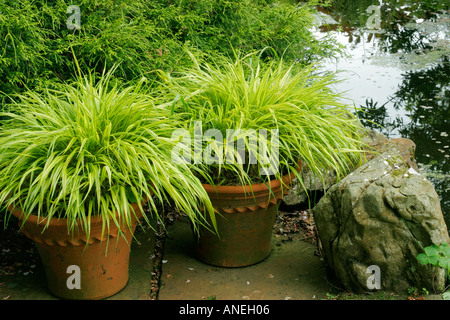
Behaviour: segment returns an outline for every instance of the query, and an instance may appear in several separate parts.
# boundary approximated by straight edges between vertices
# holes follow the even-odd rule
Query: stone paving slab
[[[168,238],[166,238],[164,258],[162,268],[161,285],[158,298],[162,300],[197,300],[206,299],[229,300],[292,300],[323,299],[331,289],[325,277],[324,263],[315,255],[316,245],[311,242],[303,240],[295,240],[283,241],[282,237],[273,236],[273,249],[269,257],[257,264],[251,266],[238,268],[224,268],[212,266],[199,261],[194,256],[192,250],[193,236],[188,223],[184,221],[180,221],[168,228]]]
[[[163,259],[158,300],[212,299],[223,300],[279,300],[323,299],[331,289],[326,280],[322,261],[314,253],[317,247],[310,242],[301,240],[286,241],[276,235],[273,238],[273,250],[270,256],[256,265],[242,268],[219,268],[202,263],[194,257],[191,249],[194,239],[187,221],[181,220],[168,227]],[[154,260],[155,234],[150,228],[144,229],[137,228],[131,249],[129,282],[123,290],[107,300],[145,300],[150,298],[152,272]],[[39,259],[33,263],[32,271],[6,276],[0,276],[0,299],[19,300],[54,300],[58,299],[48,291],[44,272]],[[34,247],[30,239],[28,243],[30,250]]]

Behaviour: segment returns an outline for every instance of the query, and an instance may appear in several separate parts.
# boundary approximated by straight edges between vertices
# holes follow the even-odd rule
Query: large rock
[[[411,139],[405,138],[395,138],[389,139],[384,135],[380,133],[373,130],[366,130],[366,134],[362,141],[372,150],[366,153],[366,159],[370,160],[378,155],[393,149],[397,150],[401,154],[405,161],[409,166],[413,168],[417,171],[419,171],[417,164],[416,164],[414,155],[415,153],[416,145]]]
[[[365,136],[362,141],[368,146],[365,156],[367,160],[371,160],[379,154],[392,150],[398,150],[408,165],[415,169],[417,171],[419,171],[418,167],[415,161],[414,156],[416,145],[412,140],[405,138],[394,138],[390,139],[384,135],[373,130],[365,130]],[[291,206],[306,205],[308,201],[307,191],[309,193],[318,191],[323,192],[332,186],[337,180],[336,174],[333,172],[324,172],[324,181],[322,181],[313,175],[307,166],[303,166],[301,173],[303,182],[303,186],[295,180],[293,183],[292,187],[283,198],[284,204]]]
[[[336,174],[333,172],[325,172],[323,181],[317,177],[316,178],[310,169],[304,165],[300,173],[302,178],[303,185],[299,183],[296,177],[293,181],[292,185],[283,199],[283,204],[290,206],[308,205],[308,197],[307,193],[312,194],[316,192],[321,193],[326,190],[333,185],[336,181]]]
[[[371,275],[369,266],[379,266],[381,278],[381,290],[403,292],[412,286],[419,288],[426,288],[431,291],[441,291],[445,284],[445,270],[419,264],[416,257],[428,245],[449,242],[448,232],[440,206],[439,198],[430,182],[413,168],[407,154],[394,148],[387,148],[386,152],[374,158],[331,187],[313,210],[314,218],[325,257],[329,266],[343,286],[349,291],[370,291],[367,282]]]

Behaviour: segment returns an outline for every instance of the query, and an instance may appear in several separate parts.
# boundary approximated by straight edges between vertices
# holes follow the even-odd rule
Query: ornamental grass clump
[[[30,91],[19,96],[10,107],[14,112],[2,112],[4,119],[0,128],[0,203],[6,207],[14,207],[23,210],[26,219],[31,214],[46,219],[48,225],[51,218],[66,218],[68,230],[74,230],[79,222],[89,236],[90,220],[95,216],[101,216],[103,223],[103,232],[107,232],[110,224],[124,224],[130,226],[133,211],[130,204],[137,203],[142,211],[146,201],[150,209],[143,218],[150,223],[150,212],[162,221],[161,215],[157,211],[157,202],[170,201],[190,218],[194,226],[203,221],[203,216],[199,215],[199,207],[214,212],[201,184],[187,165],[173,163],[170,153],[173,147],[170,137],[174,127],[174,120],[169,119],[170,114],[145,90],[142,82],[132,86],[123,86],[112,83],[110,71],[98,79],[93,76],[80,77],[75,84],[64,84],[60,91],[48,90],[41,94]]]
[[[332,90],[332,86],[335,82],[333,75],[320,75],[313,66],[301,67],[295,64],[287,65],[282,59],[264,62],[254,53],[232,60],[221,60],[215,64],[198,62],[192,55],[194,67],[179,73],[163,74],[166,86],[173,96],[172,112],[180,117],[183,128],[193,136],[200,132],[204,135],[201,142],[203,154],[198,153],[198,146],[188,143],[180,137],[173,137],[181,146],[179,150],[190,151],[182,157],[194,163],[208,177],[207,182],[218,185],[248,184],[268,181],[275,178],[280,180],[283,175],[293,172],[301,179],[297,166],[300,160],[309,168],[316,177],[323,180],[325,172],[334,171],[339,179],[363,161],[361,136],[362,128],[359,119],[352,114],[347,105],[341,102],[341,96]],[[240,139],[245,142],[245,154],[232,146]],[[264,170],[272,165],[278,170],[268,172]]]

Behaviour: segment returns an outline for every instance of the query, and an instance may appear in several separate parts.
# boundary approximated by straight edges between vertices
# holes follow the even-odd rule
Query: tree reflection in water
[[[450,226],[450,84],[450,61],[447,48],[440,59],[419,69],[406,71],[394,94],[388,97],[370,97],[366,99],[363,112],[358,112],[365,126],[376,130],[388,136],[393,134],[411,139],[417,144],[415,158],[441,197],[441,204],[448,225]],[[380,4],[379,0],[333,0],[331,7],[318,9],[333,17],[337,23],[320,26],[321,32],[337,31],[346,36],[349,45],[358,47],[364,34],[369,33],[366,43],[370,42],[381,55],[407,54],[420,56],[429,54],[441,49],[436,48],[434,35],[423,31],[414,24],[418,19],[433,22],[443,12],[449,12],[449,2],[433,0],[398,0]],[[370,14],[365,11],[371,5],[380,6],[380,30],[371,31],[367,29],[366,22]],[[394,115],[393,110],[400,111],[403,116]],[[448,23],[444,32],[448,34]],[[400,55],[400,62],[404,58]]]
[[[396,109],[403,109],[409,111],[411,121],[405,126],[399,128],[399,132],[403,136],[411,139],[417,143],[416,156],[417,162],[425,164],[429,177],[442,199],[442,205],[445,213],[450,214],[450,91],[450,62],[449,57],[444,56],[438,64],[431,68],[407,72],[402,83],[392,100]]]
[[[359,111],[358,114],[362,119],[363,124],[367,127],[378,131],[388,136],[395,129],[404,137],[411,139],[416,143],[416,161],[421,164],[425,173],[433,184],[441,199],[441,203],[448,225],[450,224],[450,121],[450,59],[445,55],[439,63],[430,68],[405,72],[403,80],[395,94],[388,101],[393,104],[396,110],[406,110],[409,115],[409,120],[406,124],[401,117],[391,119],[385,104],[378,106],[379,103],[367,98],[365,106],[360,106],[365,112]]]

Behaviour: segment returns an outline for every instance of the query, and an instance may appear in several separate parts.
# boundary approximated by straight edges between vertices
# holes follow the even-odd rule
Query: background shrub
[[[75,3],[63,0],[2,0],[0,4],[0,37],[2,44],[0,48],[0,99],[4,100],[9,95],[21,92],[28,88],[39,92],[45,87],[55,87],[62,81],[72,81],[76,71],[74,55],[78,61],[82,70],[100,74],[106,66],[107,70],[120,61],[115,76],[125,81],[132,81],[143,75],[150,79],[154,79],[152,71],[160,69],[167,72],[192,63],[183,47],[186,47],[198,57],[203,56],[212,60],[219,55],[232,55],[234,50],[245,52],[256,50],[269,46],[275,49],[269,52],[272,57],[284,55],[285,60],[295,59],[307,63],[335,53],[338,48],[327,40],[317,41],[308,29],[313,21],[313,3],[300,6],[288,3],[278,3],[268,0],[132,0],[81,0]],[[81,29],[67,29],[67,7],[74,4],[81,9]]]

